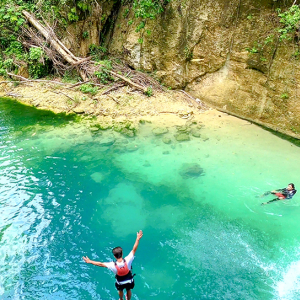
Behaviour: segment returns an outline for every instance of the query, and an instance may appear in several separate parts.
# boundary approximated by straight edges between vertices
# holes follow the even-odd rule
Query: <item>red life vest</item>
[[[127,264],[126,260],[123,260],[124,264],[124,266],[123,267],[119,267],[115,261],[115,266],[117,270],[117,276],[126,276],[130,271]]]

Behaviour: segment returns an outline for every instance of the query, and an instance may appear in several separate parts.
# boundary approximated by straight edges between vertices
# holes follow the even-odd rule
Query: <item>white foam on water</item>
[[[288,265],[288,266],[284,272],[283,270],[282,278],[277,284],[275,288],[278,294],[279,299],[282,300],[291,300],[300,299],[300,260],[297,260]]]

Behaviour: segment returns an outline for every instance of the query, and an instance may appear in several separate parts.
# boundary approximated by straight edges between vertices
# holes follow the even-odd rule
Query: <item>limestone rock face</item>
[[[99,46],[100,34],[106,22],[109,17],[113,12],[114,1],[106,1],[103,3],[99,3],[96,1],[92,4],[92,8],[86,19],[70,24],[66,29],[66,33],[62,41],[66,46],[69,49],[77,56],[86,57],[89,52],[89,47],[92,45]]]
[[[266,40],[280,24],[275,9],[280,5],[279,1],[267,0],[231,0],[188,0],[184,1],[173,0],[166,7],[164,13],[155,20],[146,21],[146,28],[136,33],[136,26],[141,21],[137,20],[129,26],[128,20],[135,20],[131,13],[124,18],[126,6],[121,6],[108,46],[111,54],[122,55],[133,68],[155,73],[157,78],[163,82],[168,87],[184,89],[194,96],[217,108],[265,125],[276,130],[300,137],[300,107],[297,100],[300,78],[300,63],[292,57],[295,50],[291,41],[278,42],[275,38],[266,44]],[[146,30],[152,31],[147,35]]]
[[[94,7],[85,19],[68,26],[66,35],[62,40],[76,55],[87,56],[91,44],[98,46],[101,37],[110,54],[122,57],[133,68],[152,73],[167,87],[185,90],[195,97],[216,108],[264,125],[284,133],[300,138],[300,106],[298,102],[300,75],[300,64],[295,54],[298,46],[292,41],[278,41],[276,28],[281,26],[275,8],[288,9],[294,1],[256,0],[173,0],[165,6],[165,11],[154,20],[146,20],[146,26],[137,33],[136,29],[141,20],[134,18],[134,10],[128,10],[130,1],[113,0],[93,1]]]

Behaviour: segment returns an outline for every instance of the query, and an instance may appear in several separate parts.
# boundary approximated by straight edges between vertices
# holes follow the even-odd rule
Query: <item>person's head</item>
[[[288,184],[288,188],[287,186],[288,190],[292,190],[296,188],[295,187],[293,183]]]
[[[122,258],[123,254],[122,248],[120,247],[115,247],[112,251],[113,254],[116,259]]]

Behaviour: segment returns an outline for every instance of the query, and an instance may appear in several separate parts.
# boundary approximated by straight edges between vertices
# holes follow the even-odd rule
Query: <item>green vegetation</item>
[[[300,9],[299,5],[293,5],[284,11],[277,9],[278,22],[279,26],[274,28],[272,33],[262,40],[261,43],[255,42],[252,48],[249,47],[245,49],[251,54],[259,53],[264,56],[269,57],[272,52],[273,54],[275,50],[278,46],[278,43],[285,41],[294,41],[299,44],[300,36]],[[297,59],[299,58],[299,50],[296,50],[292,56]],[[264,57],[259,59],[264,62],[268,60]],[[247,19],[252,19],[252,15],[248,15]],[[251,16],[251,18],[248,17]]]
[[[84,31],[82,35],[84,39],[87,39],[89,37],[89,33],[86,31]]]
[[[249,53],[254,54],[259,52],[259,49],[255,47],[251,48],[249,48],[247,47],[246,49]]]
[[[285,100],[289,98],[289,94],[286,92],[282,94],[281,94],[280,98]]]
[[[22,45],[20,41],[24,41],[23,37],[25,33],[23,29],[28,28],[23,15],[21,11],[25,10],[35,15],[38,19],[46,21],[50,26],[54,21],[56,24],[56,30],[64,32],[67,24],[85,19],[91,11],[94,2],[90,0],[29,0],[0,0],[0,75],[4,75],[8,72],[13,72],[17,75],[21,67],[26,70],[30,77],[34,78],[38,78],[46,76],[54,72],[52,63],[44,52],[42,48],[27,44]],[[89,38],[89,34],[86,30],[81,36],[85,39]],[[101,52],[106,52],[102,48]]]
[[[92,60],[99,61],[107,54],[107,48],[103,46],[98,46],[94,44],[91,44],[89,47],[89,53],[93,58],[94,59]]]
[[[136,32],[140,32],[141,30],[145,28],[147,19],[148,20],[154,20],[157,16],[163,12],[164,12],[165,6],[172,0],[122,0],[122,4],[125,5],[131,5],[130,8],[132,8],[133,12],[134,18],[140,20],[140,23],[137,25]],[[124,12],[123,17],[127,18],[130,12],[129,8],[127,7]],[[128,24],[131,25],[134,21],[129,19]]]
[[[93,86],[93,85],[88,83],[86,84],[82,84],[80,88],[80,90],[84,93],[88,93],[92,95],[96,95],[98,91],[98,87],[97,86]]]
[[[287,11],[283,12],[282,13],[280,9],[277,10],[278,14],[279,19],[280,17],[280,22],[283,26],[282,27],[278,29],[278,31],[280,35],[279,37],[280,41],[287,39],[288,40],[292,40],[295,36],[298,31],[299,31],[300,21],[300,9],[298,5],[292,5]]]
[[[193,59],[193,53],[192,49],[190,49],[187,45],[184,49],[184,53],[187,61],[189,61]]]
[[[98,71],[95,72],[96,77],[100,80],[101,83],[106,84],[110,81],[113,81],[113,79],[111,75],[110,76],[110,72],[112,69],[112,65],[111,61],[107,60],[103,60],[105,61],[99,61],[98,63],[100,66],[98,70]]]
[[[152,87],[148,87],[145,93],[148,97],[150,97],[154,94],[153,93]]]

